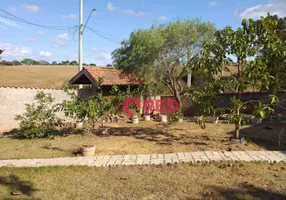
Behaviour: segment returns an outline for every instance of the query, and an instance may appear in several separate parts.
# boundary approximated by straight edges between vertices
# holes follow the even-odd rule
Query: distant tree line
[[[45,60],[39,60],[39,61],[27,58],[26,58],[21,61],[14,60],[12,61],[8,61],[4,60],[0,61],[0,65],[16,66],[19,65],[78,65],[78,62],[74,60],[75,61],[69,61],[69,60],[58,62],[55,61],[51,62],[51,63]],[[92,63],[89,64],[85,63],[82,65],[97,66],[96,64]],[[2,50],[0,50],[1,53],[0,54],[2,53]],[[110,66],[110,64],[107,65]]]

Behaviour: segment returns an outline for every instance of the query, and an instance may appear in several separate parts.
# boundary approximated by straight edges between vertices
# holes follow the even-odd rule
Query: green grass
[[[166,166],[135,166],[107,168],[71,167],[18,168],[0,168],[0,199],[38,199],[49,200],[82,199],[86,200],[93,199],[185,199],[206,199],[211,197],[214,199],[286,199],[286,164],[281,163],[272,165],[268,163],[216,163],[214,164],[199,164],[191,165],[185,164]],[[20,189],[23,193],[21,196],[13,197],[9,193],[14,189]]]

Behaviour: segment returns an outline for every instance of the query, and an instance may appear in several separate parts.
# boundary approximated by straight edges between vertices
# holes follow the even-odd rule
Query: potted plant
[[[83,156],[85,157],[94,156],[96,146],[94,145],[83,145],[81,148],[82,157]]]
[[[132,118],[132,123],[134,124],[138,124],[139,122],[139,117],[138,119],[137,115],[134,115]]]
[[[167,117],[167,115],[163,114],[161,114],[160,117],[160,121],[164,123],[168,122]]]
[[[151,118],[149,114],[145,114],[144,117],[144,121],[150,121]]]

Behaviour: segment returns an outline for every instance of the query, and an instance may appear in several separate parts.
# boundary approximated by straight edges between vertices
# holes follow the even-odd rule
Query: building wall
[[[15,115],[21,114],[25,112],[25,104],[31,104],[33,101],[35,96],[38,92],[42,91],[45,93],[50,93],[55,100],[55,103],[60,103],[64,100],[68,99],[69,97],[63,90],[49,89],[24,88],[6,87],[0,87],[0,132],[3,131],[9,130],[9,129],[18,127],[18,122],[14,119]],[[65,119],[64,115],[63,113],[59,113],[59,117]]]

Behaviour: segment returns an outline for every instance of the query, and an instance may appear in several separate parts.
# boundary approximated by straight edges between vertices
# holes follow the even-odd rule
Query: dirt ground
[[[24,168],[0,168],[0,199],[11,200],[15,199],[60,200],[76,200],[80,199],[89,200],[101,199],[110,200],[108,199],[149,200],[153,199],[160,200],[170,199],[189,200],[207,199],[230,200],[272,200],[282,200],[286,199],[286,165],[282,163],[275,164],[263,163],[242,163],[237,163],[193,164],[195,165],[184,164],[165,166],[167,165],[147,166],[123,166],[111,168],[66,167]],[[22,195],[15,197],[11,196],[10,192],[16,189],[21,191]]]
[[[117,123],[107,123],[104,125],[110,129],[104,134],[89,134],[85,133],[80,130],[69,129],[65,130],[66,136],[57,136],[52,139],[33,139],[31,140],[17,139],[5,136],[0,137],[0,159],[36,158],[59,157],[65,157],[74,156],[81,146],[87,144],[96,144],[96,155],[136,154],[186,152],[208,150],[218,151],[219,150],[277,150],[286,150],[286,134],[282,132],[283,124],[267,124],[251,126],[249,125],[242,128],[241,133],[246,139],[245,144],[236,144],[229,141],[231,135],[234,128],[233,124],[207,124],[207,129],[201,129],[198,125],[193,122],[188,122],[169,124],[164,124],[152,121],[149,122],[142,121],[137,125],[125,122]]]

